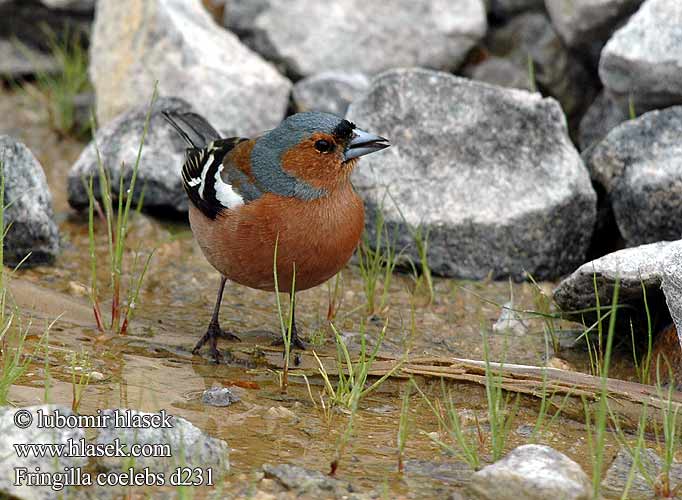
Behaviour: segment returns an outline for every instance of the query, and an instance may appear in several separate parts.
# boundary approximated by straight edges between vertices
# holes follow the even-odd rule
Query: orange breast
[[[290,292],[294,266],[296,270],[295,290],[304,290],[320,284],[332,277],[347,263],[360,240],[364,226],[364,206],[349,182],[323,198],[312,201],[304,201],[280,196],[269,193],[252,203],[224,212],[214,221],[209,220],[197,209],[190,207],[190,223],[196,238],[204,254],[213,267],[229,279],[246,286],[269,291],[274,290],[273,264],[275,242],[278,238],[277,262],[279,290]]]

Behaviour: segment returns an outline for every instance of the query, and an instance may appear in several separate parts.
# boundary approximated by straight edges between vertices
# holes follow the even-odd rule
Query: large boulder
[[[423,224],[429,229],[429,264],[437,273],[463,278],[481,279],[491,273],[494,278],[509,276],[521,279],[526,271],[540,279],[555,278],[573,269],[583,261],[595,220],[596,198],[588,173],[569,138],[563,113],[556,100],[527,92],[496,87],[437,72],[420,69],[397,69],[378,75],[365,96],[351,104],[347,117],[359,126],[389,138],[393,147],[362,160],[353,175],[354,184],[370,209],[381,207],[390,226],[399,226],[399,247],[410,246],[412,237],[405,223],[413,227]],[[370,231],[375,218],[370,213],[367,217]],[[417,257],[411,246],[411,256]]]
[[[593,498],[590,479],[578,464],[565,455],[545,445],[530,444],[517,447],[501,460],[485,467],[474,474],[468,488],[472,498],[483,500],[544,500],[552,498],[566,500],[587,500]]]
[[[133,200],[137,201],[144,190],[144,209],[158,212],[170,210],[170,214],[188,211],[187,199],[181,180],[181,170],[187,145],[160,113],[165,110],[184,112],[194,111],[187,102],[177,98],[159,98],[153,105],[147,136],[142,151]],[[116,195],[119,187],[120,177],[124,175],[124,186],[128,186],[137,157],[149,107],[142,105],[129,110],[98,130],[95,138],[83,151],[70,170],[68,177],[68,201],[75,209],[82,209],[88,205],[87,180],[92,176],[94,180],[94,194],[99,197],[99,170],[97,149]]]
[[[5,227],[10,226],[4,240],[4,263],[11,266],[18,265],[30,252],[30,256],[21,266],[28,266],[51,263],[59,252],[59,234],[52,207],[52,198],[42,166],[28,148],[23,144],[8,136],[0,135],[0,162],[3,166],[5,187],[4,196],[5,209],[4,214]]]
[[[573,47],[585,47],[591,44],[597,44],[600,48],[605,43],[616,28],[639,7],[643,0],[545,0],[547,10],[557,31],[568,46]]]
[[[613,94],[618,97],[621,107],[627,109],[630,97],[638,112],[682,103],[682,3],[678,0],[647,0],[622,28],[616,32],[603,49],[599,65],[599,73],[604,86]]]
[[[333,2],[322,2],[315,0],[268,0],[263,6],[261,1],[251,9],[243,9],[238,21],[242,27],[253,19],[253,43],[260,53],[268,58],[284,62],[292,73],[305,76],[327,70],[357,71],[373,74],[395,66],[424,66],[447,69],[456,68],[464,59],[467,53],[486,32],[486,15],[482,0],[437,0],[426,2],[407,0],[390,0],[382,2],[368,2],[364,0],[349,0]]]
[[[178,96],[188,101],[217,128],[231,135],[251,135],[276,126],[283,118],[287,109],[291,83],[271,65],[241,43],[236,36],[217,26],[197,0],[123,0],[116,2],[102,1],[97,4],[91,52],[90,76],[96,90],[98,119],[102,125],[129,108],[148,102],[157,80],[160,94],[166,96]]]
[[[682,237],[682,144],[682,105],[663,110],[649,112],[634,120],[627,121],[612,130],[605,139],[589,150],[583,157],[595,182],[602,186],[611,204],[619,230],[628,246],[664,240],[675,240]]]

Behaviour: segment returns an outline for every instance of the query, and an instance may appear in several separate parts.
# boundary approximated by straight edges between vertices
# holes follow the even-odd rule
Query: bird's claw
[[[230,340],[242,341],[240,338],[230,332],[221,329],[217,323],[210,323],[206,332],[193,348],[192,353],[194,355],[198,355],[200,350],[204,344],[209,343],[209,354],[215,363],[219,364],[222,359],[222,355],[217,347],[217,339],[220,338]]]
[[[290,348],[297,348],[302,350],[306,350],[308,346],[306,342],[305,342],[297,335],[292,335],[290,343]],[[273,341],[271,345],[276,346],[284,346],[284,340],[280,338]]]
[[[228,331],[224,330],[220,330],[220,332],[216,334],[217,337],[228,340],[241,342],[241,338],[234,334]]]

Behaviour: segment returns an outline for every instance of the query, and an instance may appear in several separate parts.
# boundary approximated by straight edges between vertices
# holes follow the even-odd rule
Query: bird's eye
[[[322,153],[328,153],[334,150],[334,144],[329,141],[325,140],[317,140],[314,145],[315,149]]]

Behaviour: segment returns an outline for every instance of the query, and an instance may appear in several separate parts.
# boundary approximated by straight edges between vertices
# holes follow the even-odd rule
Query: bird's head
[[[359,157],[387,148],[389,144],[385,138],[362,130],[347,120],[330,114],[318,112],[305,112],[293,115],[284,120],[278,127],[268,132],[257,140],[252,153],[252,161],[255,175],[262,182],[269,183],[274,192],[286,191],[291,188],[293,180],[297,185],[298,197],[312,199],[325,192],[329,192],[348,181],[349,176]]]

